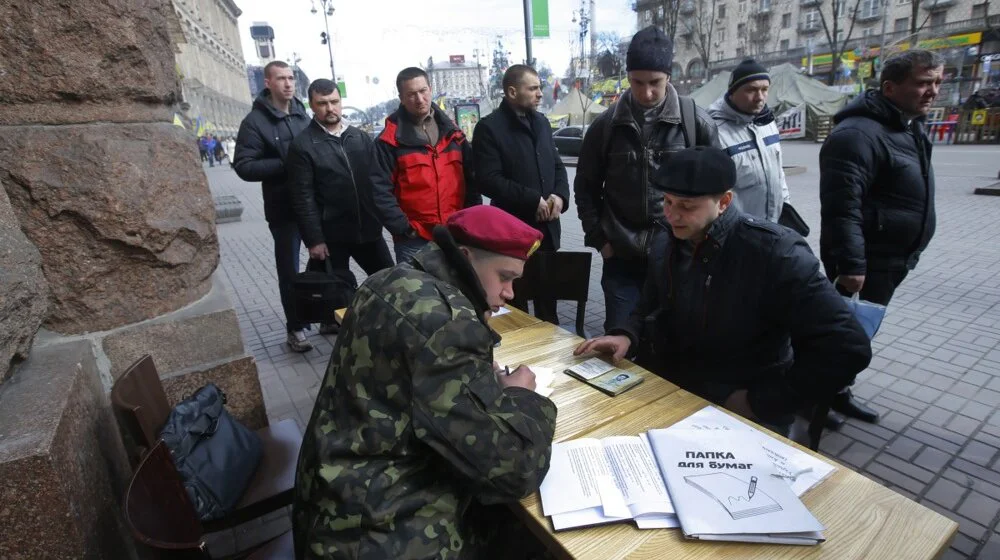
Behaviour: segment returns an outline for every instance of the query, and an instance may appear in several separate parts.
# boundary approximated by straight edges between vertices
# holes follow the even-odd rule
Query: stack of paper
[[[678,523],[668,494],[644,434],[643,436],[608,437],[602,440],[582,439],[553,445],[549,471],[540,488],[544,515],[551,516],[555,530],[633,520],[640,529],[677,527]]]

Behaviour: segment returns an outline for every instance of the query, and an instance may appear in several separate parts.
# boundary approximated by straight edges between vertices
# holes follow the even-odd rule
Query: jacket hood
[[[745,125],[752,122],[759,126],[765,125],[774,121],[774,114],[768,105],[765,105],[762,111],[756,115],[750,115],[742,112],[732,105],[727,94],[724,94],[711,105],[708,110],[709,115],[714,119]]]
[[[681,118],[679,96],[673,85],[668,82],[667,85],[665,100],[657,120],[676,124],[681,122]],[[614,106],[612,121],[614,123],[636,122],[632,111],[632,107],[634,103],[631,91],[629,88]]]
[[[877,90],[868,90],[846,106],[834,116],[834,123],[838,124],[849,117],[861,116],[874,120],[886,126],[905,131],[906,123],[900,110]]]
[[[265,112],[272,118],[276,120],[282,119],[285,115],[274,107],[271,103],[271,92],[266,87],[258,95],[253,102],[253,106]],[[303,103],[297,98],[293,97],[290,101],[289,110],[289,114],[297,114],[308,117]]]

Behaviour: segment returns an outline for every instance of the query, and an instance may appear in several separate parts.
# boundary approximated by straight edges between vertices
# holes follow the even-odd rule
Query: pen
[[[509,366],[505,366],[505,375],[508,376],[509,376],[511,372],[510,371]]]
[[[752,476],[749,483],[748,494],[748,499],[752,499],[755,493],[756,488],[758,480],[756,476]]]

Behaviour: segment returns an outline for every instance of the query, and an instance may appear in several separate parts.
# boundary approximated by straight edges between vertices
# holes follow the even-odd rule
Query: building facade
[[[181,79],[183,102],[178,116],[181,122],[194,133],[211,133],[222,137],[235,136],[241,121],[250,110],[252,101],[247,86],[247,73],[238,28],[238,21],[241,11],[232,0],[173,0],[175,20],[176,64]]]
[[[435,96],[442,95],[448,98],[455,98],[464,99],[485,97],[482,78],[485,69],[473,63],[466,63],[464,55],[451,55],[448,62],[435,62],[427,68],[431,81],[431,87]]]
[[[862,84],[871,77],[872,65],[884,40],[887,54],[912,47],[911,20],[917,20],[917,47],[939,50],[946,62],[946,83],[942,90],[942,98],[957,101],[970,95],[980,82],[981,62],[981,45],[985,44],[992,28],[1000,27],[1000,5],[990,6],[989,0],[859,0],[857,17],[850,15],[855,5],[852,0],[638,0],[636,7],[638,28],[657,24],[667,30],[672,4],[677,6],[675,42],[675,68],[672,80],[683,92],[696,88],[717,72],[734,68],[743,58],[752,57],[769,66],[784,63],[796,64],[818,79],[829,80],[832,67],[831,35],[835,35],[834,43],[843,48],[841,69],[832,81],[846,87]]]

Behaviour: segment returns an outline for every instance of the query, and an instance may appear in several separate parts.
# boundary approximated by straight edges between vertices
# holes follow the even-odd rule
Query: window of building
[[[745,56],[745,48],[741,47],[740,47],[736,49],[736,55],[739,59]]]
[[[938,12],[934,12],[931,14],[929,24],[932,28],[940,26],[946,24],[946,12],[942,11]]]
[[[746,12],[746,0],[740,0],[738,4],[738,11],[741,16],[745,14]]]
[[[692,37],[691,35],[687,35],[686,37],[685,35],[685,49],[689,50],[693,48],[693,42]]]
[[[971,19],[981,19],[986,17],[988,4],[986,1],[982,3],[977,5],[973,5],[971,11]]]
[[[880,4],[881,0],[862,0],[858,15],[859,18],[872,18],[877,17],[880,13]]]
[[[721,61],[724,57],[724,50],[717,50],[716,53],[716,59]]]
[[[909,18],[903,17],[905,18],[899,18],[895,20],[893,29],[895,33],[902,33],[907,31],[909,27]]]
[[[717,32],[717,38],[718,42],[722,43],[725,42],[726,38],[726,29],[724,28],[719,28]]]
[[[779,47],[781,51],[787,51],[789,48],[789,41],[788,39],[784,39],[780,41],[780,47]]]
[[[896,0],[896,4],[899,5],[906,5],[911,3],[911,0]]]
[[[742,23],[740,23],[737,27],[737,37],[741,39],[746,37],[746,24]]]
[[[771,7],[771,0],[759,0],[760,11],[765,12],[770,11]]]
[[[810,29],[814,28],[818,28],[820,25],[820,18],[819,11],[815,9],[812,9],[805,12],[803,18],[803,22],[805,27]]]
[[[791,26],[791,22],[792,14],[790,13],[786,13],[782,15],[782,21],[781,25],[783,29],[787,29]]]
[[[845,4],[846,4],[845,0],[837,0],[834,5],[834,13],[836,17],[842,17],[845,12]]]
[[[726,5],[724,4],[720,4],[717,8],[717,14],[719,18],[724,18],[726,15]]]

